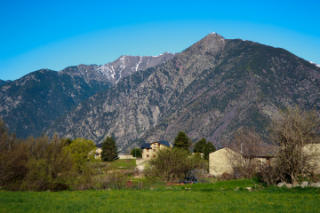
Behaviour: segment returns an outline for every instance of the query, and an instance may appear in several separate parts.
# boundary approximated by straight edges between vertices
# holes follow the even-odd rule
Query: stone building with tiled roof
[[[145,160],[149,160],[155,158],[157,156],[157,152],[160,150],[170,147],[170,145],[168,141],[161,140],[150,143],[146,143],[141,146],[142,152],[142,159]]]

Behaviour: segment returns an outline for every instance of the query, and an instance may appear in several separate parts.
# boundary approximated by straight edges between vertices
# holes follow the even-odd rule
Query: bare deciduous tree
[[[288,108],[280,112],[280,116],[273,120],[272,131],[273,140],[279,147],[276,166],[279,177],[282,181],[297,183],[299,177],[310,175],[313,170],[310,160],[311,156],[303,151],[303,147],[307,144],[319,143],[320,141],[319,133],[320,127],[320,121],[319,116],[316,111],[304,111],[296,107],[288,107]]]
[[[246,128],[240,128],[235,134],[231,143],[230,148],[240,153],[246,157],[248,158],[252,158],[260,154],[263,150],[263,145],[264,145],[263,141],[260,136],[256,133],[254,129]]]
[[[231,162],[234,172],[235,177],[245,177],[249,178],[253,176],[259,168],[260,164],[253,159],[260,155],[264,150],[264,145],[263,141],[260,136],[256,133],[254,129],[246,128],[241,128],[234,134],[232,142],[229,147],[233,150],[241,154],[236,157],[233,156],[229,158]]]

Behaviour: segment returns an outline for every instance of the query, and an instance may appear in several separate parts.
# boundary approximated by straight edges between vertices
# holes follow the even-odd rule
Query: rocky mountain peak
[[[76,76],[84,78],[87,82],[94,81],[103,82],[107,82],[115,84],[121,79],[139,70],[143,70],[148,68],[162,63],[172,58],[174,55],[169,53],[165,53],[158,56],[135,56],[123,55],[114,61],[103,65],[86,65],[82,64],[75,66],[70,66],[59,72],[61,74],[67,74],[72,76]]]
[[[47,69],[41,69],[30,73],[12,82],[0,80],[0,116],[8,125],[11,131],[15,132],[18,137],[38,136],[55,120],[71,110],[80,103],[97,93],[107,90],[123,78],[136,72],[162,63],[172,58],[173,54],[166,53],[158,56],[122,56],[113,62],[102,65],[98,65],[94,64],[90,65],[81,64],[67,67],[59,72]]]
[[[162,140],[173,141],[178,131],[185,131],[194,142],[203,137],[213,142],[219,148],[229,143],[239,127],[252,127],[265,139],[269,138],[265,130],[271,121],[271,114],[286,105],[298,105],[305,109],[313,108],[320,109],[320,101],[319,97],[320,91],[320,68],[282,49],[239,39],[225,39],[217,33],[211,33],[181,53],[175,55],[167,53],[157,56],[122,56],[110,63],[102,65],[82,65],[70,67],[58,72],[45,70],[36,72],[0,87],[0,115],[12,131],[20,137],[35,136],[39,135],[44,131],[50,135],[57,133],[62,137],[84,137],[99,143],[107,136],[113,135],[116,139],[119,149],[131,148],[143,140],[149,141]]]
[[[222,39],[223,39],[225,38],[221,35],[215,32],[212,32],[210,33],[206,36],[204,37],[214,37]]]
[[[117,83],[120,79],[140,70],[144,70],[150,67],[152,67],[162,63],[172,58],[173,58],[174,54],[168,53],[164,53],[157,56],[135,56],[123,55],[114,61],[110,63],[98,66],[96,71],[98,71],[107,77],[109,81],[113,83]]]
[[[185,51],[191,51],[192,54],[196,54],[203,55],[207,54],[216,55],[217,53],[222,51],[224,46],[225,46],[226,40],[220,35],[216,33],[210,33],[199,41],[194,44],[189,48]]]
[[[122,149],[129,149],[142,140],[150,141],[159,140],[173,141],[179,131],[184,131],[195,141],[204,137],[211,141],[218,147],[223,147],[229,143],[239,127],[253,127],[266,141],[268,136],[265,130],[271,121],[270,115],[287,104],[298,105],[304,108],[315,107],[320,108],[319,97],[313,94],[319,94],[320,69],[284,50],[252,42],[244,41],[237,39],[226,39],[215,33],[211,33],[167,62],[142,72],[136,72],[129,77],[122,80],[104,93],[99,93],[79,105],[62,119],[52,125],[46,132],[50,135],[57,131],[62,137],[82,137],[91,139],[100,144],[107,135],[114,135],[117,141],[117,145]],[[122,61],[129,63],[127,56],[117,62],[111,63],[116,73],[124,73],[116,70],[116,65]],[[138,63],[142,58],[138,57],[129,59],[140,69],[142,62]]]

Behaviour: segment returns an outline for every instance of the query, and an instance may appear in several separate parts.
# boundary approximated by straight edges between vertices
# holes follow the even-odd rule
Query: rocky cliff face
[[[169,53],[165,53],[158,56],[122,56],[114,62],[103,65],[97,67],[97,71],[98,71],[104,75],[108,80],[114,83],[120,82],[119,81],[119,80],[132,74],[132,73],[152,67],[162,63],[172,58],[173,58],[174,55]]]
[[[124,149],[131,146],[140,139],[151,140],[161,139],[172,141],[179,130],[185,131],[194,140],[205,137],[214,142],[216,146],[220,147],[228,143],[232,134],[241,126],[247,126],[254,127],[265,139],[267,136],[266,127],[270,121],[270,117],[273,112],[287,104],[297,104],[304,108],[320,108],[320,69],[314,65],[282,49],[237,39],[232,40],[226,39],[217,34],[212,33],[166,62],[154,67],[133,74],[120,80],[118,84],[106,91],[93,96],[87,101],[79,105],[72,111],[55,123],[47,132],[51,134],[57,131],[61,136],[70,137],[83,137],[91,139],[99,143],[108,135],[113,135],[116,139],[119,146]]]
[[[109,87],[110,83],[94,81],[87,81],[81,77],[62,74],[55,71],[43,69],[29,74],[22,78],[4,85],[0,89],[0,115],[7,124],[10,130],[11,131],[16,133],[18,137],[37,136],[41,134],[45,128],[49,126],[51,122],[73,108],[73,107],[97,92],[105,89]]]
[[[39,70],[29,74],[15,81],[9,82],[0,82],[0,117],[5,121],[12,132],[16,133],[18,137],[39,136],[55,120],[71,110],[81,102],[100,91],[106,90],[110,87],[115,84],[122,78],[142,69],[159,64],[174,56],[171,54],[167,53],[162,55],[155,57],[123,56],[111,63],[103,65],[86,65],[72,66],[58,72],[46,69]]]
[[[130,75],[140,70],[144,70],[150,67],[152,67],[162,63],[174,57],[174,55],[170,53],[165,53],[158,56],[122,56],[113,62],[102,65],[81,65],[68,67],[60,72],[62,74],[66,74],[74,76],[78,76],[88,81],[95,80],[105,82],[109,82],[115,85],[121,79]]]

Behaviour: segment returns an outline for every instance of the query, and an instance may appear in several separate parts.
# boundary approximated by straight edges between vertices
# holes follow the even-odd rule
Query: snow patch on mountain
[[[168,60],[172,58],[174,55],[169,53],[165,53],[154,57],[146,56],[122,56],[120,57],[116,60],[110,63],[102,65],[99,65],[97,69],[110,81],[114,83],[117,83],[120,79],[140,70],[143,70],[153,66],[155,66]]]
[[[311,61],[308,61],[311,63],[315,65],[320,68],[320,65],[315,63]]]
[[[135,70],[138,71],[140,65],[142,61],[142,57],[139,56],[139,61],[136,66]]]
[[[173,57],[174,55],[169,53],[165,53],[158,56],[152,57],[154,56],[127,56],[123,55],[113,62],[102,65],[83,65],[83,64],[76,66],[70,66],[59,72],[59,74],[67,74],[73,76],[73,77],[80,76],[85,79],[87,83],[91,81],[106,82],[106,81],[114,84],[118,83],[121,79],[134,73],[140,70],[144,70],[150,67],[152,67],[165,62]]]

